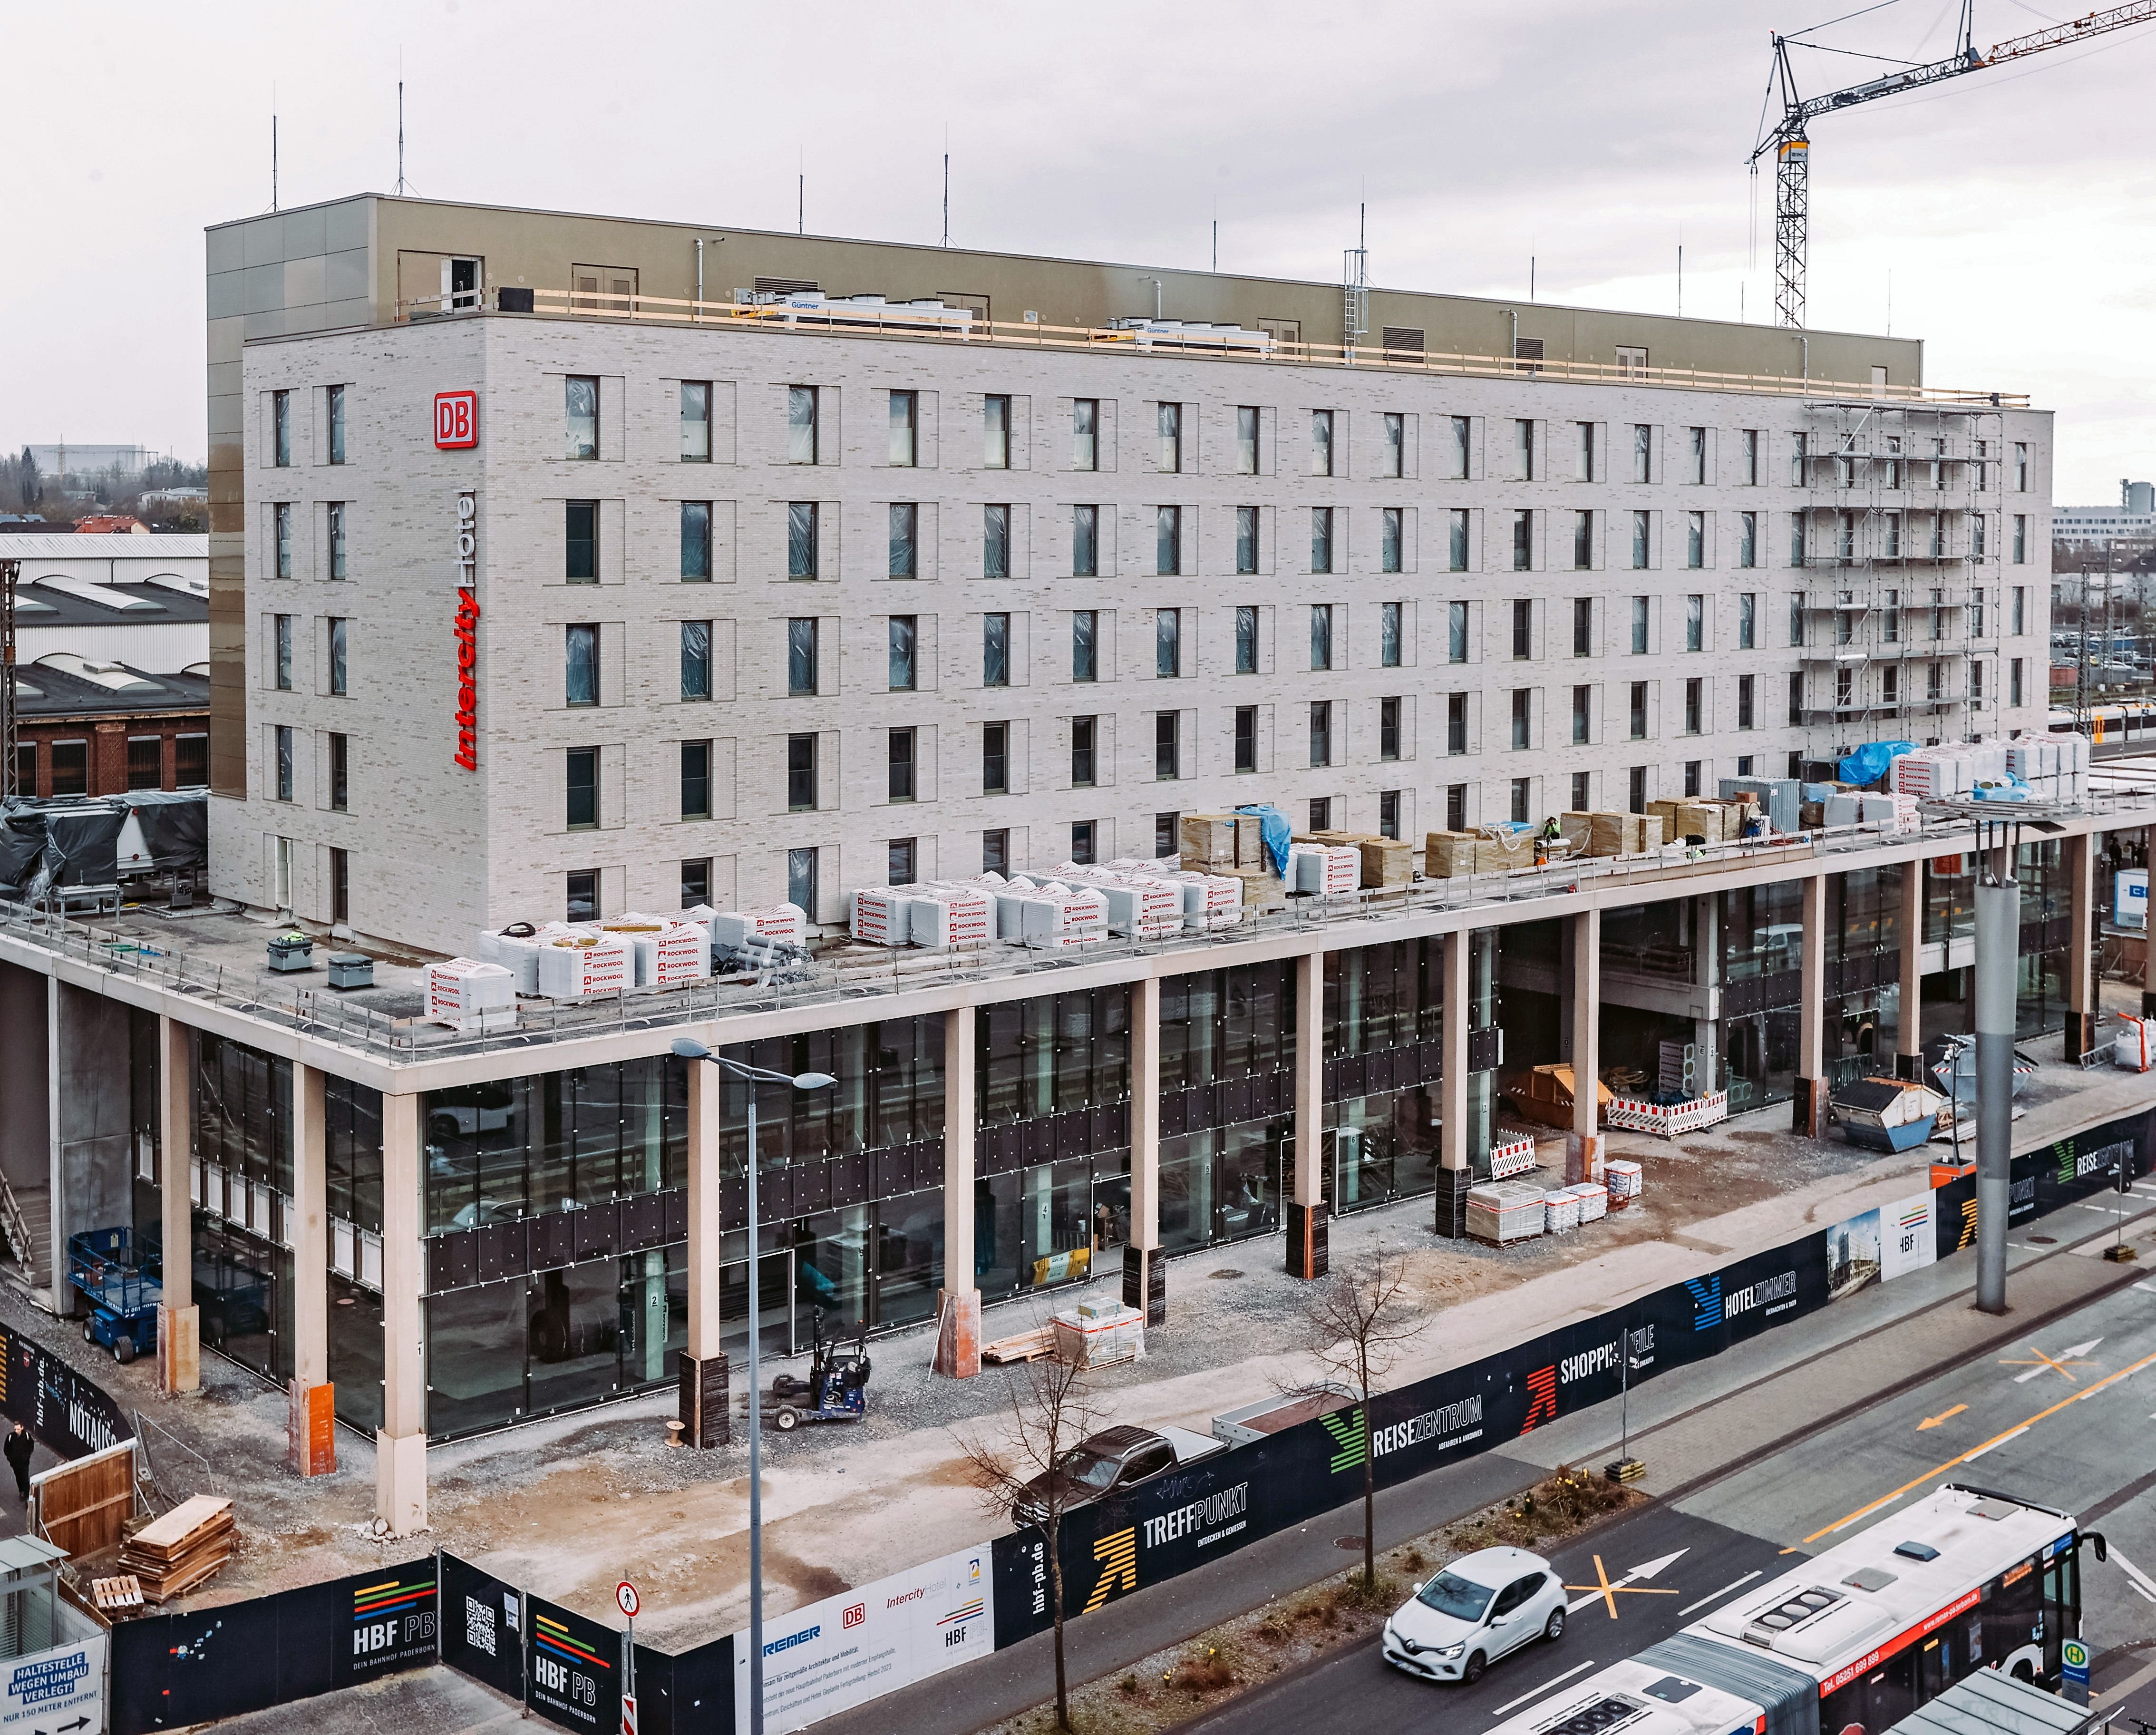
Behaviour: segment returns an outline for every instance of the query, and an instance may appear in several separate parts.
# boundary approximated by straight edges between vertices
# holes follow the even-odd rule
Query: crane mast
[[[1809,124],[1815,117],[1843,108],[1907,92],[1967,74],[2156,19],[2156,0],[2135,0],[1997,44],[1981,53],[1974,46],[1974,0],[1963,0],[1954,52],[1945,59],[1905,68],[1851,87],[1807,99],[1800,95],[1789,57],[1790,47],[1804,45],[1796,38],[1775,34],[1772,91],[1781,105],[1781,117],[1763,133],[1748,159],[1754,166],[1770,151],[1775,157],[1777,321],[1783,327],[1802,328],[1805,323],[1809,185]]]

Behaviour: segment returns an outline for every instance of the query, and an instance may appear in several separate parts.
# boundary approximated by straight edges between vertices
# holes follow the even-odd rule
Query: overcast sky
[[[1353,6],[1097,3],[1052,9],[836,1],[791,8],[540,0],[172,7],[121,3],[17,9],[8,25],[10,80],[5,272],[0,272],[0,442],[135,440],[197,459],[204,453],[203,226],[269,208],[270,111],[280,110],[282,205],[393,186],[398,77],[406,81],[407,177],[424,196],[751,227],[792,228],[801,172],[812,232],[907,240],[937,239],[947,129],[956,244],[1202,268],[1217,213],[1223,269],[1334,279],[1366,198],[1373,279],[1382,285],[1522,295],[1533,254],[1543,300],[1671,312],[1681,238],[1686,312],[1772,320],[1772,178],[1746,174],[1769,69],[1769,33],[1817,25],[1865,0],[1467,0]],[[2148,27],[1828,117],[1814,125],[1810,324],[1877,332],[1894,333],[1925,338],[1933,384],[2027,392],[2058,414],[2058,501],[2112,500],[2119,477],[2156,475],[2149,411],[2156,377],[2156,183],[2143,139],[2156,40]],[[1959,0],[1896,0],[1820,36],[1836,47],[1915,60],[1949,50]],[[2066,15],[2016,0],[1975,0],[1980,47]],[[1807,94],[1861,80],[1880,63],[1824,52],[1801,57]]]

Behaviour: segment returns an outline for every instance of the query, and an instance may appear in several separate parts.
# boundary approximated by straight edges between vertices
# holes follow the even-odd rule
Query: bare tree
[[[1009,1410],[996,1441],[980,1435],[958,1437],[963,1455],[988,1512],[998,1517],[1023,1501],[1022,1522],[1030,1521],[1044,1537],[1053,1620],[1056,1727],[1070,1731],[1065,1643],[1065,1603],[1060,1549],[1060,1525],[1065,1514],[1091,1495],[1056,1471],[1064,1460],[1098,1425],[1100,1419],[1082,1383],[1083,1367],[1050,1357],[1029,1361],[1007,1376]]]
[[[1307,1349],[1327,1378],[1349,1389],[1358,1400],[1363,1476],[1364,1587],[1373,1589],[1376,1582],[1374,1537],[1374,1455],[1371,1449],[1370,1408],[1374,1392],[1404,1347],[1425,1326],[1428,1317],[1413,1312],[1405,1296],[1405,1261],[1397,1254],[1375,1254],[1335,1271],[1303,1292],[1301,1301]]]

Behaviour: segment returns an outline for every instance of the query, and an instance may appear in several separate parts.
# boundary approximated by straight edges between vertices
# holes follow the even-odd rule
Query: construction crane
[[[1771,151],[1776,158],[1775,236],[1778,324],[1799,329],[1805,324],[1805,285],[1808,235],[1809,123],[1820,114],[1897,95],[2156,19],[2156,0],[2135,0],[1999,43],[1980,53],[1974,44],[1973,0],[1963,0],[1954,53],[1948,58],[1904,69],[1841,90],[1807,99],[1799,96],[1789,57],[1789,48],[1808,46],[1799,38],[1776,34],[1769,100],[1778,96],[1783,108],[1779,121],[1764,131],[1748,159],[1753,167]]]

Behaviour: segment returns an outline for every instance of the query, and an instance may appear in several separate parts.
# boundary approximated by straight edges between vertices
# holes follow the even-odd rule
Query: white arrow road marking
[[[2041,1350],[2033,1351],[2040,1358],[2037,1365],[2015,1377],[2015,1383],[2026,1383],[2048,1370],[2065,1371],[2064,1364],[2085,1357],[2104,1340],[2100,1337],[2079,1345],[2072,1346],[2061,1352],[2056,1358],[2046,1357]]]
[[[1547,1681],[1518,1697],[1497,1707],[1490,1714],[1493,1717],[1501,1717],[1589,1669],[1594,1667],[1594,1661],[1590,1660]]]
[[[1621,1577],[1610,1582],[1611,1589],[1620,1589],[1638,1580],[1654,1578],[1689,1551],[1686,1548],[1634,1568]],[[1573,1600],[1568,1606],[1568,1611],[1574,1611],[1591,1603],[1604,1599],[1604,1593],[1599,1587]]]
[[[2156,1603],[2156,1582],[2133,1565],[2114,1547],[2107,1549],[2110,1562],[2118,1564],[2128,1577],[2137,1592],[2151,1603]]]
[[[2156,1295],[2156,1286],[2145,1282],[2136,1282],[2130,1286],[2136,1290]]]
[[[1678,1611],[1679,1619],[1697,1609],[1720,1599],[1737,1589],[1763,1575],[1762,1571],[1755,1570],[1718,1590],[1686,1606]]]

